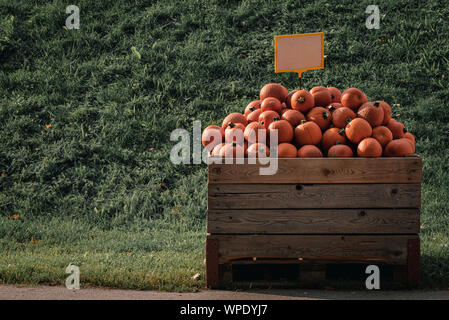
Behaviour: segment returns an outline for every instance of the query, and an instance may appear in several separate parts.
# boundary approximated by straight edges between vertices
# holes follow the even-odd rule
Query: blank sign
[[[287,35],[275,37],[275,72],[297,72],[301,75],[303,71],[315,69],[324,69],[324,33],[311,33],[309,34]]]

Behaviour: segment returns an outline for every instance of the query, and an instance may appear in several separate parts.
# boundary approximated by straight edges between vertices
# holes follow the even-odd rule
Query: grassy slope
[[[351,1],[278,2],[254,1],[161,1],[152,5],[153,1],[77,1],[81,11],[81,30],[65,30],[65,1],[14,1],[0,0],[0,170],[5,176],[0,178],[0,282],[15,283],[64,282],[66,266],[71,262],[80,266],[82,283],[117,287],[180,290],[191,290],[204,285],[203,281],[193,281],[189,278],[197,272],[203,272],[206,195],[206,174],[204,165],[174,166],[167,159],[171,148],[170,133],[175,128],[191,129],[193,120],[201,120],[204,125],[218,123],[230,111],[242,111],[264,83],[274,80],[292,89],[297,86],[296,74],[275,74],[273,64],[273,35],[325,31],[326,70],[306,72],[303,84],[308,88],[317,85],[332,85],[342,88],[356,86],[365,91],[370,99],[382,99],[395,105],[393,114],[417,136],[417,151],[424,159],[422,230],[423,275],[426,285],[447,286],[449,282],[449,118],[447,111],[449,53],[447,17],[449,10],[435,1],[383,1],[379,4],[382,16],[380,30],[367,30],[365,26],[367,0],[356,4]],[[18,214],[18,219],[6,218]]]

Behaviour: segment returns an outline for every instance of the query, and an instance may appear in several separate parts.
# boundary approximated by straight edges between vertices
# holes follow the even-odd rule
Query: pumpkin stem
[[[342,144],[341,141],[337,141],[335,145],[341,145]]]
[[[328,113],[327,112],[323,112],[323,117],[324,119],[328,119],[329,117]]]
[[[404,126],[403,131],[405,133],[407,133],[407,130]]]
[[[301,103],[305,102],[305,98],[304,97],[300,97],[296,100],[300,103]]]
[[[249,109],[251,112],[256,110],[255,109],[254,107],[250,107]]]
[[[263,125],[264,123],[264,121],[260,121],[260,124]]]
[[[305,120],[301,120],[300,124],[304,124],[308,121]]]
[[[232,144],[233,147],[236,147],[237,145],[236,141],[235,143],[234,141]]]
[[[232,122],[229,122],[228,126],[231,128],[234,128],[235,126],[236,125]]]
[[[274,117],[273,121],[278,121],[281,119],[278,117]]]
[[[352,121],[351,117],[347,117],[346,122],[346,123],[350,123]]]
[[[378,107],[380,105],[379,102],[377,102],[377,101],[372,104],[376,107]]]
[[[331,99],[334,99],[335,97],[332,93],[331,95]]]
[[[333,105],[329,105],[328,108],[328,110],[332,112],[333,111],[336,109]]]
[[[339,134],[343,136],[344,136],[345,132],[345,129],[343,128],[339,130],[338,133]]]

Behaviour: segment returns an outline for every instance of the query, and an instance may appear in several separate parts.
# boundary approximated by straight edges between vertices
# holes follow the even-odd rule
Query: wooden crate
[[[322,281],[328,264],[372,264],[394,266],[394,274],[410,283],[417,283],[419,279],[419,265],[420,249],[419,244],[422,162],[419,156],[400,158],[359,158],[279,159],[277,174],[271,175],[259,175],[260,164],[248,164],[247,158],[244,164],[210,164],[208,168],[208,200],[206,254],[206,282],[209,287],[220,287],[233,282],[232,267],[238,265],[277,264],[299,264],[299,285]]]

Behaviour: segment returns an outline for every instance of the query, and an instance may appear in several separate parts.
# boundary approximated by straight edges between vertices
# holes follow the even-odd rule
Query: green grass
[[[393,105],[393,113],[417,138],[417,150],[424,162],[422,200],[422,272],[424,286],[445,287],[449,285],[449,121],[448,106],[449,8],[438,1],[379,1],[382,18],[379,31],[365,28],[365,8],[372,2],[334,1],[194,1],[76,1],[81,11],[81,30],[65,30],[65,1],[0,1],[0,172],[5,173],[0,179],[0,283],[65,283],[65,266],[71,262],[81,267],[81,284],[128,288],[175,290],[194,290],[204,285],[204,253],[207,174],[205,164],[176,166],[169,162],[170,132],[176,128],[192,129],[192,120],[201,120],[203,125],[220,122],[228,112],[241,111],[265,83],[274,80],[293,90],[299,84],[296,74],[274,74],[273,35],[322,31],[325,35],[325,69],[304,73],[303,86],[332,85],[340,88],[359,87],[372,99],[382,99]],[[197,272],[201,273],[200,281],[189,279]]]

